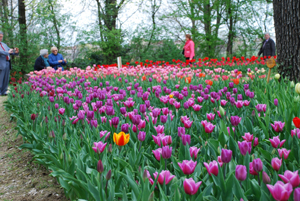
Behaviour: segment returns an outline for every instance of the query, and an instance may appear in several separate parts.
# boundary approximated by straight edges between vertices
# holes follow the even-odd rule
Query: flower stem
[[[260,178],[258,173],[257,177],[259,186],[260,186]]]
[[[167,170],[167,159],[165,159],[165,170]]]
[[[224,179],[225,181],[226,175],[226,165],[227,164],[223,163],[224,169],[223,168],[224,174],[223,172]]]

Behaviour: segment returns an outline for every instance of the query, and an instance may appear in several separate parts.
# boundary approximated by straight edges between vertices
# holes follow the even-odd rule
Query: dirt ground
[[[57,182],[55,178],[49,176],[49,171],[45,168],[31,161],[33,156],[28,150],[19,150],[18,147],[23,144],[21,136],[16,137],[17,132],[14,129],[16,122],[10,122],[10,115],[4,110],[3,103],[7,98],[3,96],[0,96],[0,201],[43,201],[41,200],[49,201],[64,201],[69,200],[64,196],[64,192]]]

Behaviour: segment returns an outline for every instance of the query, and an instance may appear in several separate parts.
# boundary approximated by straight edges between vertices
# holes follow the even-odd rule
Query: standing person
[[[50,67],[48,60],[48,58],[47,60],[49,53],[48,55],[48,51],[47,49],[43,49],[41,50],[40,51],[40,56],[36,59],[34,67],[34,70],[39,71],[45,69],[46,67]]]
[[[10,56],[11,55],[18,55],[19,51],[19,49],[18,48],[10,49],[6,44],[2,42],[3,36],[3,32],[0,31],[0,95],[2,96],[7,95],[7,90],[9,82],[11,65]]]
[[[187,34],[186,35],[186,41],[185,45],[183,49],[184,51],[184,55],[187,61],[188,62],[189,62],[194,59],[195,54],[194,51],[194,42],[192,40],[191,35]]]
[[[56,47],[52,47],[51,50],[52,54],[50,54],[48,58],[49,62],[50,65],[56,70],[60,67],[62,67],[62,70],[64,70],[64,67],[63,69],[62,65],[66,65],[67,63],[66,59],[62,58],[64,57],[59,53],[58,54],[58,49]]]
[[[258,54],[258,58],[262,53],[263,55],[263,57],[266,58],[273,56],[275,56],[275,50],[276,52],[275,43],[270,37],[270,34],[269,33],[265,33],[265,40],[264,40],[262,45]]]

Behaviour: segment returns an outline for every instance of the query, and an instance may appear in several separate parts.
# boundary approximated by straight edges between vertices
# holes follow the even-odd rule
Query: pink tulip
[[[281,132],[282,131],[285,124],[285,122],[275,121],[274,120],[274,124],[271,124],[272,127],[275,132]]]
[[[65,108],[61,108],[57,111],[59,111],[59,114],[63,115],[65,111]]]
[[[285,183],[290,183],[294,188],[299,186],[300,184],[300,178],[298,174],[298,170],[294,172],[292,172],[288,170],[287,169],[284,173],[284,175],[279,174],[279,176],[283,181]]]
[[[238,108],[242,108],[244,104],[244,102],[242,101],[239,101],[235,102],[236,107]]]
[[[253,162],[250,162],[249,165],[249,173],[252,175],[258,175],[258,173],[254,170],[253,166]]]
[[[221,106],[225,106],[227,102],[226,100],[221,100]]]
[[[218,164],[219,162],[220,167],[224,166],[223,165],[223,162],[221,156],[218,156],[217,159]]]
[[[252,143],[250,142],[245,142],[247,141],[239,142],[238,140],[238,145],[241,153],[242,155],[246,155],[247,151],[250,155],[252,147]]]
[[[193,121],[187,120],[185,121],[184,122],[184,127],[188,129],[189,128],[192,126]]]
[[[221,161],[225,163],[229,163],[231,161],[232,155],[232,151],[231,150],[223,149],[221,151]]]
[[[195,183],[196,182],[192,179],[194,178],[188,178],[190,179],[185,179],[183,183],[184,190],[186,194],[192,195],[196,194],[199,188],[202,183],[202,181]]]
[[[157,148],[159,149],[153,150],[152,151],[155,157],[158,161],[160,161],[162,153],[162,148]]]
[[[284,184],[283,182],[279,181],[278,180],[274,186],[267,184],[267,186],[274,199],[277,201],[286,201],[289,199],[291,192],[292,194],[293,189],[292,185],[290,183]]]
[[[94,147],[91,148],[97,153],[102,153],[104,150],[107,144],[108,143],[104,143],[100,141],[101,142],[94,142]]]
[[[256,158],[258,159],[254,159],[253,162],[252,161],[254,171],[259,172],[261,172],[263,168],[263,164],[260,158]]]
[[[274,158],[272,159],[271,164],[273,168],[275,171],[279,171],[280,168],[282,164],[282,159],[280,159],[276,157],[277,158]]]
[[[245,135],[241,137],[246,141],[249,142],[251,142],[253,141],[253,133],[252,135],[249,133],[245,133]]]
[[[208,121],[213,121],[215,117],[215,114],[211,113],[208,113],[207,116]]]
[[[278,149],[278,152],[281,159],[282,157],[283,155],[285,160],[286,159],[287,159],[291,150],[288,150],[284,148],[280,149]]]
[[[249,106],[250,102],[251,101],[245,100],[244,102],[244,106]]]
[[[296,188],[294,191],[294,201],[300,201],[300,188]]]
[[[278,144],[281,148],[286,140],[284,140],[280,141],[279,136],[275,136],[277,137],[273,137],[273,139],[269,139],[272,146],[272,147],[277,148],[278,146]]]
[[[164,170],[158,175],[158,172],[156,172],[153,174],[156,180],[157,176],[158,176],[158,178],[157,182],[162,185],[164,182],[164,180],[166,185],[176,176],[169,174],[171,173],[167,170]]]
[[[199,149],[196,147],[190,147],[189,151],[190,151],[191,158],[194,158],[196,160],[197,159],[197,155],[200,150],[200,147]]]
[[[154,128],[156,130],[157,134],[161,134],[164,133],[164,126],[163,125],[159,125],[156,127],[155,125]]]
[[[207,170],[209,175],[211,176],[211,174],[214,174],[216,177],[218,174],[218,170],[219,172],[218,167],[218,162],[214,160],[215,161],[213,161],[208,164],[205,162],[204,161],[204,166],[205,166]]]
[[[178,164],[180,168],[186,176],[187,175],[192,174],[194,171],[197,164],[197,162],[192,161],[194,160],[187,161],[189,160],[183,160],[183,162],[181,163],[178,162]]]
[[[159,134],[156,136],[152,135],[154,142],[159,146],[161,146],[161,141],[163,145],[164,146],[168,145],[172,143],[172,137],[167,135],[166,137],[164,134]]]
[[[300,129],[296,128],[298,129],[291,130],[291,135],[292,137],[297,135],[298,138],[300,138]]]
[[[197,111],[201,111],[199,110],[203,107],[197,104],[196,104],[192,106],[195,112],[196,111],[197,113]]]
[[[256,147],[259,143],[258,139],[259,138],[255,137],[253,147]]]

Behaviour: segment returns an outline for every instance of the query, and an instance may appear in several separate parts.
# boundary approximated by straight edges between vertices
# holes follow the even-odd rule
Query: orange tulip
[[[185,80],[186,83],[191,83],[191,77],[186,77]]]
[[[205,77],[205,74],[203,73],[199,73],[199,77],[202,78],[200,77]]]
[[[146,80],[146,76],[142,76],[142,80],[145,81]]]
[[[239,79],[237,78],[238,79],[233,79],[234,84],[237,85],[239,84]]]
[[[213,85],[213,81],[209,80],[204,81],[207,82],[205,83],[211,86]]]
[[[125,145],[129,142],[130,136],[129,134],[126,134],[123,132],[118,133],[120,134],[114,133],[113,140],[114,141],[116,145],[120,146],[124,146]]]

